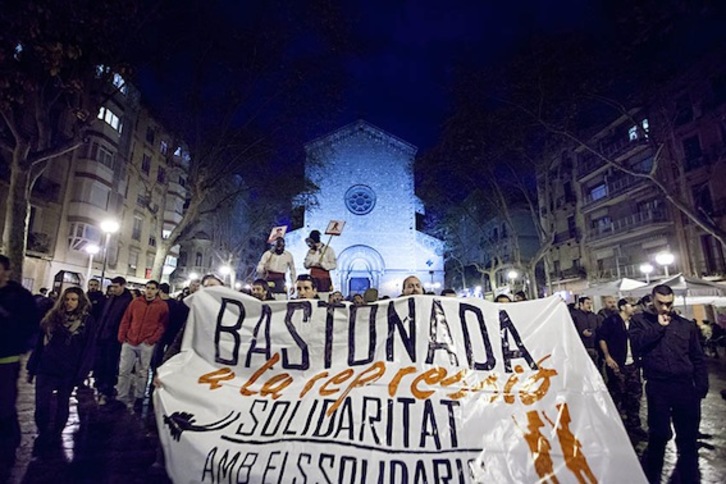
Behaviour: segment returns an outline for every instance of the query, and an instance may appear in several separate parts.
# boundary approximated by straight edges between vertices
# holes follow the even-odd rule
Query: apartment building
[[[645,279],[641,266],[650,264],[655,278],[678,272],[699,276],[717,276],[726,273],[723,250],[719,243],[668,202],[662,193],[649,180],[619,171],[584,146],[561,151],[538,176],[541,217],[555,226],[554,244],[546,258],[553,289],[581,293],[592,283],[627,277]],[[726,156],[726,78],[718,65],[701,63],[664,88],[648,108],[636,109],[619,117],[586,138],[587,144],[597,152],[637,173],[648,173],[653,166],[656,147],[662,145],[658,158],[658,178],[671,190],[699,213],[704,213],[721,226],[726,228],[726,187],[717,181],[718,168]],[[673,253],[674,261],[667,266],[659,265],[656,256],[661,253]]]
[[[168,234],[181,217],[186,193],[184,187],[189,160],[185,152],[141,104],[139,92],[117,75],[114,79],[115,92],[99,111],[98,118],[88,131],[85,144],[67,156],[54,160],[35,185],[32,196],[29,232],[23,280],[25,286],[34,291],[42,287],[61,288],[70,284],[85,285],[88,276],[100,278],[106,260],[106,278],[121,274],[132,283],[141,284],[149,278],[158,240]],[[101,222],[114,219],[119,225],[119,230],[108,237],[108,252],[104,255],[106,237],[101,228]],[[177,263],[174,251],[167,259],[165,274],[169,274]],[[92,256],[88,250],[95,245],[101,251]]]

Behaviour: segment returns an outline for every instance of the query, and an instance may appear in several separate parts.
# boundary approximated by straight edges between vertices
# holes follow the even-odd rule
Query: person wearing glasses
[[[708,374],[699,338],[697,326],[674,312],[674,293],[670,286],[661,284],[654,287],[652,291],[653,309],[634,315],[629,334],[635,354],[641,358],[648,408],[648,447],[644,462],[645,472],[650,482],[661,482],[665,450],[668,441],[672,438],[671,420],[675,429],[678,454],[677,471],[682,482],[699,482],[697,437],[700,418],[700,401],[708,394]]]

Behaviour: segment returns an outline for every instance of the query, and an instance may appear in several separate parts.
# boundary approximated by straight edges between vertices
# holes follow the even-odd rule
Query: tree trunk
[[[160,282],[169,282],[161,280],[164,278],[163,269],[166,258],[170,251],[172,246],[169,243],[169,239],[161,239],[157,244],[157,249],[155,255],[152,269],[151,274],[152,278],[153,278]]]
[[[15,162],[10,171],[9,189],[6,202],[5,213],[5,221],[2,240],[5,255],[9,258],[12,270],[11,278],[18,282],[22,282],[25,251],[28,229],[30,210],[28,189],[30,172],[22,169]]]

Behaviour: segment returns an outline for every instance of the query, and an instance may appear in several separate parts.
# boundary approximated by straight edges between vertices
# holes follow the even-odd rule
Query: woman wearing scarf
[[[58,441],[69,417],[69,400],[74,387],[80,385],[92,367],[96,324],[90,314],[91,304],[82,290],[77,287],[71,287],[66,289],[53,308],[41,321],[41,335],[27,366],[29,383],[36,377],[35,402],[35,421],[39,432],[36,450]],[[52,416],[52,393],[57,391],[55,412]]]

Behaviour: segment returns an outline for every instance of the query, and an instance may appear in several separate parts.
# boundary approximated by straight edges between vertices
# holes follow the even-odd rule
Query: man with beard
[[[257,269],[258,275],[269,283],[271,292],[276,300],[283,300],[287,299],[287,293],[285,281],[286,272],[290,272],[290,283],[291,290],[296,278],[296,274],[293,257],[290,252],[285,250],[285,242],[283,238],[279,237],[274,242],[271,248],[263,254],[258,264]]]
[[[91,314],[96,322],[100,321],[106,300],[106,296],[101,290],[99,279],[89,279],[87,286],[88,289],[86,294],[92,306]]]
[[[309,248],[304,261],[304,267],[310,270],[310,275],[315,282],[315,286],[318,294],[323,300],[327,300],[329,293],[333,289],[330,271],[334,270],[337,266],[337,261],[335,253],[332,248],[321,242],[321,233],[317,230],[313,230],[305,241]]]

